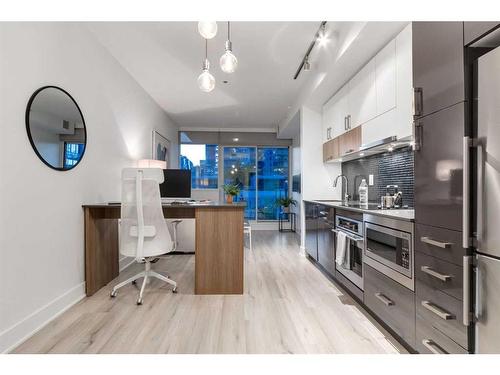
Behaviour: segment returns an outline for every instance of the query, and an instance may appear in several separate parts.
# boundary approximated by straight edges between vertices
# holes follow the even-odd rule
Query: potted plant
[[[240,191],[240,187],[238,185],[234,184],[227,184],[223,186],[224,193],[226,194],[226,202],[229,203],[233,203],[233,200],[234,196],[238,195]]]
[[[285,198],[281,198],[277,199],[277,204],[283,208],[283,211],[281,212],[288,213],[290,212],[290,206],[295,206],[297,203],[297,201],[289,197],[283,197]]]

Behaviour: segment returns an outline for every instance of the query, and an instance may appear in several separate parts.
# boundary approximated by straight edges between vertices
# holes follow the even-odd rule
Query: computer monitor
[[[191,170],[171,169],[164,169],[164,182],[160,186],[160,193],[162,198],[191,198]]]

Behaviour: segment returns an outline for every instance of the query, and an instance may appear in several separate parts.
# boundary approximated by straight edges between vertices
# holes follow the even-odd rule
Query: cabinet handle
[[[347,130],[347,116],[345,116],[344,119],[344,130]]]
[[[351,129],[351,115],[349,115],[347,116],[348,122],[348,130]]]
[[[421,122],[414,122],[414,140],[415,144],[414,148],[416,151],[420,151],[422,147],[423,141],[423,126]]]
[[[350,150],[346,150],[343,155],[346,155],[355,151],[354,149],[348,149]]]
[[[452,277],[452,276],[439,273],[435,271],[429,266],[421,266],[421,271],[427,274],[444,282],[445,282],[449,281]]]
[[[470,299],[471,295],[470,290],[471,267],[472,257],[470,256],[464,256],[463,259],[463,323],[466,327],[470,325],[472,319],[470,309]]]
[[[418,117],[423,115],[423,89],[420,87],[418,87],[413,89],[414,96],[413,103],[413,113],[415,117]]]
[[[444,320],[451,320],[455,318],[453,315],[435,305],[428,301],[422,301],[421,304],[422,306]]]
[[[379,292],[378,292],[374,294],[377,299],[378,299],[387,306],[391,306],[394,305],[394,302],[381,293]]]
[[[430,351],[434,354],[449,354],[449,353],[445,351],[438,345],[432,340],[428,339],[423,339],[422,342],[423,345]]]
[[[462,243],[463,248],[468,249],[470,244],[470,193],[470,180],[471,176],[470,169],[470,149],[472,142],[470,137],[466,136],[463,140],[463,195],[463,200],[462,205],[463,213],[462,217],[463,217],[462,227],[463,237]]]
[[[445,249],[451,248],[453,244],[453,243],[446,242],[442,242],[434,240],[428,237],[421,237],[421,242],[437,247]]]

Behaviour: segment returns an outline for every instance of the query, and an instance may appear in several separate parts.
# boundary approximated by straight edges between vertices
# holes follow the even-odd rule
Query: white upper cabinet
[[[323,106],[323,142],[332,139],[357,126],[362,126],[362,145],[394,135],[400,139],[412,136],[412,46],[411,23],[383,48]]]
[[[377,110],[376,105],[377,101],[376,94],[376,79],[375,60],[372,59],[352,78],[348,85],[349,87],[349,116],[350,114],[349,124],[351,129],[356,127],[372,119],[376,116]]]
[[[349,86],[345,84],[323,107],[323,143],[340,135],[346,131],[347,117],[349,113]]]
[[[380,51],[375,57],[375,63],[376,79],[375,83],[376,87],[376,115],[380,115],[396,107],[396,40],[392,40],[389,44]]]

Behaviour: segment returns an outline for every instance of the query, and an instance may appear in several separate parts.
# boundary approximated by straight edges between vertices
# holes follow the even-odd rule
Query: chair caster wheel
[[[138,304],[136,305],[142,305],[143,303],[143,299],[141,298],[139,298],[136,303]]]
[[[111,291],[110,296],[112,298],[116,297],[117,293],[117,291]]]
[[[132,282],[133,285],[136,285],[137,283],[136,279],[135,281],[134,279]]]
[[[173,293],[177,294],[177,287],[174,287],[172,291]]]

